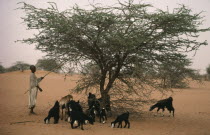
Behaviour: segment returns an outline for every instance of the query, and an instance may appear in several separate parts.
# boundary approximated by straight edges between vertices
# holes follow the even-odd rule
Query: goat
[[[95,94],[93,94],[89,92],[88,99],[88,103],[89,109],[93,106],[93,102],[97,99],[96,98]]]
[[[86,114],[90,117],[92,117],[94,122],[95,122],[95,118],[97,113],[95,106],[93,106],[89,109],[87,109]]]
[[[83,127],[83,125],[87,119],[91,125],[92,124],[94,123],[93,118],[90,117],[83,113],[83,110],[80,104],[79,105],[79,101],[77,102],[76,102],[73,100],[71,101],[67,104],[68,108],[68,112],[71,119],[71,123],[70,121],[71,127],[72,129],[76,127],[73,127],[74,122],[78,121],[76,122],[78,122],[78,126],[77,126],[78,128],[81,124],[81,129],[84,130]]]
[[[169,98],[161,100],[160,100],[155,104],[150,107],[149,111],[151,111],[156,108],[159,108],[157,110],[157,114],[158,112],[161,108],[163,113],[166,107],[169,112],[171,116],[171,111],[173,111],[173,118],[174,116],[174,112],[175,110],[172,104],[173,99],[174,98],[170,97]]]
[[[57,101],[56,100],[55,104],[50,110],[47,117],[44,119],[45,124],[48,124],[50,120],[51,117],[54,117],[54,124],[57,124],[59,120],[59,102]]]
[[[71,119],[71,123],[70,121],[71,127],[72,129],[77,128],[75,127],[73,127],[74,122],[77,121],[78,122],[78,126],[76,126],[78,127],[81,126],[81,130],[85,130],[83,129],[83,125],[87,119],[89,122],[89,123],[93,125],[94,123],[93,119],[82,112],[78,111],[75,111],[73,110],[69,112],[72,114],[70,115]]]
[[[100,124],[102,119],[103,119],[103,125],[106,121],[104,120],[107,120],[107,117],[105,108],[102,108],[100,111],[99,116],[100,120]]]
[[[88,103],[89,109],[90,109],[96,101],[97,103],[98,101],[99,107],[102,101],[102,98],[97,99],[95,95],[96,94],[93,94],[89,92],[88,99]],[[107,111],[111,111],[110,102],[110,97],[109,94],[106,100],[107,101],[105,107],[105,108]]]
[[[122,128],[122,123],[124,120],[125,124],[124,128],[126,128],[127,124],[129,129],[130,127],[130,123],[128,119],[129,119],[129,112],[125,112],[127,113],[124,113],[118,116],[117,117],[115,120],[116,121],[111,122],[111,127],[114,128],[116,123],[118,123],[118,127],[117,128],[119,128],[119,127]]]
[[[88,99],[88,103],[89,109],[90,111],[91,109],[94,105],[97,112],[97,116],[99,117],[99,113],[101,108],[102,108],[101,104],[102,102],[102,98],[97,99],[95,95],[96,94],[89,93]],[[110,101],[110,96],[108,95],[104,109],[105,107],[106,111],[111,112]]]
[[[77,101],[72,100],[68,102],[67,105],[69,111],[73,110],[83,112],[82,106],[79,104],[79,101],[75,102]]]
[[[75,102],[77,101],[72,100],[67,103],[68,119],[68,122],[70,122],[71,115],[71,111],[73,110],[76,111],[83,112],[82,106],[79,104],[79,101]]]
[[[61,115],[61,120],[63,120],[63,109],[65,109],[64,115],[65,119],[66,122],[67,118],[68,117],[66,117],[68,112],[67,107],[67,103],[72,100],[73,100],[73,96],[72,95],[69,95],[62,97],[59,102],[60,103]]]
[[[103,125],[106,121],[107,119],[106,111],[105,108],[99,109],[101,108],[96,109],[95,106],[91,106],[93,107],[87,110],[87,115],[91,117],[91,119],[92,117],[94,122],[95,122],[95,118],[96,116],[99,117],[100,124],[102,121]]]

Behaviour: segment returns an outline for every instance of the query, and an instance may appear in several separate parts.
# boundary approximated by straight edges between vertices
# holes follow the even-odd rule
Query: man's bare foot
[[[29,115],[32,115],[30,114],[35,115],[37,114],[32,110],[35,108],[31,108]]]

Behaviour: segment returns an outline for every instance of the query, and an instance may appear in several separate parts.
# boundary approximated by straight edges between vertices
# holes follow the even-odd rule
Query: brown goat
[[[65,116],[65,120],[66,122],[68,117],[67,116],[68,111],[67,104],[69,101],[73,100],[73,96],[69,94],[69,95],[62,97],[59,102],[60,107],[61,111],[61,120],[63,120],[63,109],[65,109],[64,116],[65,114],[64,118]]]

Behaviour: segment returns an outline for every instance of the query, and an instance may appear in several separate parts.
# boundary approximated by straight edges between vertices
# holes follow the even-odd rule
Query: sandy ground
[[[29,115],[28,102],[28,94],[23,93],[29,88],[29,78],[30,72],[28,71],[23,72],[15,72],[0,74],[0,135],[68,135],[118,135],[210,135],[210,82],[204,82],[203,85],[192,83],[191,84],[189,89],[178,90],[173,94],[175,111],[175,117],[168,117],[167,110],[164,117],[154,117],[150,111],[147,115],[143,114],[137,119],[132,118],[132,113],[130,118],[131,125],[131,129],[123,129],[111,128],[110,123],[114,118],[109,118],[107,123],[103,124],[96,122],[92,125],[84,125],[84,131],[77,129],[71,129],[69,123],[63,121],[59,121],[59,124],[44,124],[43,120],[47,115],[49,110],[55,101],[68,94],[68,89],[75,87],[78,76],[74,76],[68,77],[64,82],[64,76],[53,73],[48,75],[40,84],[44,91],[42,93],[38,92],[38,99],[35,111],[38,115]],[[43,71],[39,71],[35,74],[40,77],[47,73]],[[75,100],[81,97],[74,96]]]

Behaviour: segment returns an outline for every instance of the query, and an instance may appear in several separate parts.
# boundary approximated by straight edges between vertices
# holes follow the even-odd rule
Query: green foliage
[[[21,61],[16,61],[18,62],[14,63],[14,65],[6,69],[7,72],[18,71],[24,72],[22,71],[29,69],[30,65]]]
[[[88,74],[93,76],[91,77],[84,76],[81,80],[76,89],[81,86],[82,89],[89,90],[99,87],[102,99],[106,99],[108,94],[114,95],[120,99],[129,99],[134,100],[137,95],[144,99],[152,88],[157,89],[161,89],[157,77],[154,73],[158,73],[156,69],[160,69],[169,62],[174,62],[175,66],[168,65],[167,69],[167,73],[172,74],[168,71],[173,71],[174,68],[181,69],[188,65],[182,64],[182,58],[186,61],[185,52],[196,51],[201,45],[207,45],[207,41],[199,42],[196,40],[201,32],[209,31],[209,28],[200,29],[203,19],[200,13],[196,14],[192,13],[191,9],[186,8],[184,5],[173,10],[173,12],[158,10],[154,12],[149,12],[149,8],[152,8],[152,5],[144,4],[134,4],[129,0],[128,2],[115,4],[115,6],[109,7],[101,7],[97,5],[93,5],[87,10],[77,6],[61,12],[56,8],[56,4],[50,3],[50,7],[46,9],[37,8],[31,5],[25,3],[20,7],[26,14],[23,20],[27,26],[28,30],[40,30],[33,38],[23,39],[22,42],[30,44],[35,44],[37,49],[44,51],[49,55],[61,61],[67,60],[80,66],[80,68],[84,68],[87,62],[95,67],[99,70],[98,75]],[[180,68],[177,64],[181,62]],[[181,72],[187,72],[185,69]],[[129,93],[127,95],[125,91]]]
[[[49,59],[45,58],[44,59],[40,59],[38,60],[36,65],[37,69],[39,69],[47,71],[52,71],[53,69],[53,72],[57,72],[62,68],[57,66],[59,66],[58,62],[54,59],[47,58]]]
[[[4,73],[6,70],[1,64],[0,67],[0,73]]]

